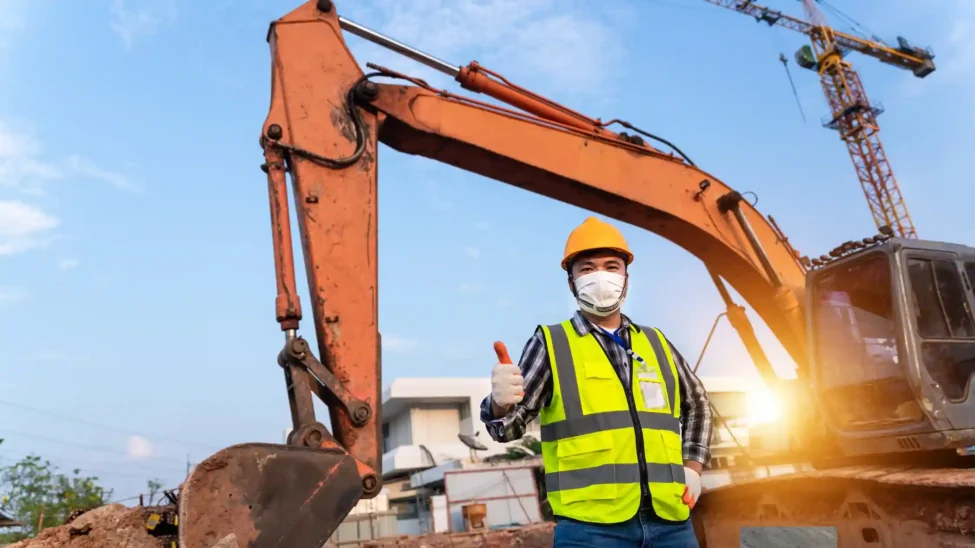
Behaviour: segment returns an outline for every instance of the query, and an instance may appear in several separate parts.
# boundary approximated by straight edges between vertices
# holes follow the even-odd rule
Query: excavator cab
[[[896,458],[950,450],[959,452],[975,443],[975,398],[970,397],[972,376],[975,371],[975,294],[970,281],[975,277],[975,248],[952,244],[896,239],[883,239],[849,253],[832,253],[839,259],[823,261],[808,274],[806,307],[813,392],[819,399],[822,416],[846,458],[883,454]]]

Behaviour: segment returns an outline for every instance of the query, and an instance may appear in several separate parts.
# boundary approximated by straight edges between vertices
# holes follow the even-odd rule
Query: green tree
[[[97,477],[82,476],[79,469],[73,469],[71,475],[61,474],[53,463],[31,454],[14,464],[0,468],[0,492],[3,509],[25,525],[20,530],[10,533],[0,533],[0,544],[32,537],[42,528],[61,525],[69,514],[75,510],[105,505],[112,493],[99,485]]]

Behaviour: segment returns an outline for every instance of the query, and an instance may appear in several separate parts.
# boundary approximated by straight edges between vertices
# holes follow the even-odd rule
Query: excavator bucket
[[[310,448],[257,443],[229,446],[199,463],[182,487],[179,498],[179,547],[184,548],[318,548],[324,544],[362,496],[362,486],[354,458],[341,449]]]

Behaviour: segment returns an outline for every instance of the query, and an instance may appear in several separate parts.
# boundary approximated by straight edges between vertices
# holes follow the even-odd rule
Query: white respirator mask
[[[604,271],[597,271],[577,277],[573,281],[576,292],[576,298],[581,310],[602,317],[608,316],[619,310],[625,298],[624,291],[626,284],[626,276],[616,273]]]

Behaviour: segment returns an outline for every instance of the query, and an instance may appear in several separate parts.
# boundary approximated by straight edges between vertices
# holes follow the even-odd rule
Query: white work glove
[[[702,487],[700,475],[694,470],[685,466],[684,468],[685,474],[685,489],[682,500],[690,509],[693,509],[700,496]]]
[[[507,408],[522,401],[524,394],[523,378],[519,366],[509,363],[497,363],[492,370],[492,401],[498,406],[502,408]]]

